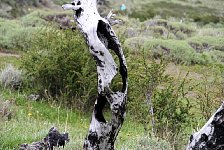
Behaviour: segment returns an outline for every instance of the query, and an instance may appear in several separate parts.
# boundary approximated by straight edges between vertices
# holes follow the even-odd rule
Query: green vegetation
[[[154,18],[156,19],[151,19],[144,22],[138,22],[139,27],[136,31],[130,30],[136,26],[136,25],[127,24],[129,28],[123,29],[122,33],[126,36],[125,45],[127,47],[132,51],[135,52],[142,48],[148,51],[151,51],[152,55],[156,58],[160,58],[162,55],[166,55],[166,58],[175,63],[188,65],[199,64],[207,65],[210,64],[218,64],[222,63],[222,54],[218,51],[223,51],[223,44],[224,40],[223,27],[215,29],[208,26],[201,27],[201,26],[186,22],[178,22],[176,19],[172,20],[168,20],[160,19]]]
[[[207,0],[173,0],[169,2],[162,0],[126,0],[127,12],[120,12],[119,5],[123,2],[112,0],[108,6],[100,8],[106,14],[109,7],[114,9],[122,23],[113,27],[120,37],[126,54],[129,74],[129,91],[127,109],[127,117],[116,141],[116,149],[147,149],[151,150],[174,149],[179,150],[184,149],[190,135],[197,129],[202,127],[211,115],[219,106],[224,96],[224,24],[223,11],[224,3],[218,0],[211,1]],[[47,0],[40,2],[35,0],[31,1],[23,0],[17,5],[17,0],[2,0],[0,4],[0,12],[2,12],[2,5],[6,4],[12,7],[12,11],[1,13],[0,24],[0,141],[0,149],[12,149],[22,143],[28,143],[39,140],[44,136],[52,126],[58,127],[60,131],[69,131],[71,140],[64,149],[81,149],[88,128],[93,104],[95,100],[97,79],[95,63],[89,53],[82,35],[76,30],[70,31],[70,27],[76,27],[71,21],[65,28],[61,26],[72,18],[70,13],[47,9],[56,4],[61,4],[68,1],[55,0],[53,4]],[[30,94],[39,94],[41,98],[36,101],[32,101],[28,98]],[[10,113],[10,117],[2,114],[3,106]],[[115,79],[112,87],[120,87],[120,82]],[[19,78],[19,88],[12,88],[17,82]],[[107,119],[110,115],[106,109],[104,113]],[[10,63],[15,69],[6,69]],[[154,114],[150,111],[153,106]],[[10,104],[5,107],[5,102]],[[17,18],[10,20],[5,18]],[[17,74],[20,70],[23,74]],[[16,79],[14,75],[21,77]]]
[[[0,19],[0,34],[2,35],[0,38],[0,47],[4,49],[9,49],[26,51],[29,46],[29,43],[34,35],[40,28],[42,26],[46,23],[44,20],[40,18],[40,12],[35,12],[21,18],[21,20],[9,20],[1,18]]]
[[[0,17],[11,18],[17,18],[22,16],[31,12],[37,8],[49,8],[55,6],[54,3],[53,4],[51,0],[17,0],[1,0],[0,7],[0,13],[1,11]]]
[[[13,116],[11,120],[5,122],[0,121],[1,130],[0,135],[0,139],[1,143],[0,148],[5,150],[15,148],[18,144],[25,143],[30,143],[38,140],[45,136],[50,128],[53,126],[59,127],[59,131],[69,131],[70,141],[66,147],[64,148],[69,150],[76,149],[80,149],[83,144],[83,139],[84,139],[89,126],[89,113],[85,114],[81,112],[74,109],[67,109],[63,108],[59,105],[42,101],[40,102],[29,101],[26,97],[26,93],[14,93],[8,90],[1,90],[1,94],[3,98],[0,99],[0,109],[1,107],[1,102],[11,98],[12,104],[12,110]],[[116,146],[118,150],[123,148],[134,149],[141,149],[142,147],[147,148],[158,150],[162,147],[162,148],[171,149],[168,143],[162,140],[154,138],[152,140],[148,138],[144,138],[144,140],[140,140],[144,137],[141,126],[131,121],[131,116],[128,114],[127,119],[118,137]],[[154,143],[158,143],[155,146]]]
[[[44,96],[51,97],[66,96],[63,102],[69,106],[76,102],[73,100],[65,99],[68,98],[72,98],[81,99],[79,104],[82,109],[87,105],[89,97],[94,97],[94,94],[97,92],[95,88],[96,82],[96,77],[94,61],[88,53],[88,49],[82,36],[78,31],[65,31],[49,28],[39,30],[39,34],[35,38],[30,44],[32,48],[26,53],[22,59],[22,67],[26,72],[25,76],[27,77],[28,88],[35,89],[41,93],[45,94]]]
[[[206,4],[207,0],[202,1],[198,1],[192,5],[192,1],[186,2],[175,0],[177,1],[168,2],[163,0],[155,1],[143,1],[140,3],[136,0],[134,0],[139,7],[133,7],[133,9],[130,13],[130,17],[138,18],[142,21],[152,18],[157,15],[159,15],[163,18],[167,18],[171,17],[185,19],[193,19],[194,22],[198,22],[203,24],[214,23],[219,23],[224,21],[223,15],[219,15],[224,12],[223,11],[219,6],[220,10],[215,7],[210,8],[209,4]]]
[[[154,57],[158,58],[162,56],[163,54],[167,54],[168,58],[172,61],[177,62],[175,63],[192,64],[195,62],[196,62],[196,53],[193,48],[190,47],[187,43],[183,41],[173,40],[166,40],[152,39],[144,44],[144,49],[149,50],[151,49],[153,53]]]
[[[215,50],[224,51],[224,44],[223,46],[224,41],[224,37],[220,37],[204,36],[197,36],[193,37],[187,40],[190,45],[198,52],[208,51]]]
[[[39,31],[46,26],[57,26],[57,27],[64,23],[63,22],[62,20],[60,23],[60,17],[62,18],[68,16],[66,15],[69,15],[64,12],[58,11],[59,12],[53,11],[49,11],[37,10],[27,15],[22,17],[18,20],[9,20],[2,18],[0,18],[0,35],[1,33],[0,41],[0,45],[1,49],[7,49],[12,50],[25,51],[29,50],[30,43]]]
[[[32,35],[35,30],[36,29],[30,28],[21,27],[20,22],[19,22],[16,20],[12,20],[0,19],[0,33],[1,35],[0,40],[0,44],[1,48],[8,49],[24,49],[28,44],[28,40],[30,39],[30,35]]]

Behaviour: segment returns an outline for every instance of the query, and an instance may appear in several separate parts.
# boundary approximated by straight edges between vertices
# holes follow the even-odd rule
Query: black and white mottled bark
[[[191,135],[189,143],[187,147],[187,150],[224,150],[224,102],[221,106],[214,114],[204,126],[197,132],[192,135]]]
[[[74,11],[74,18],[80,30],[83,34],[88,45],[91,53],[95,60],[97,65],[98,81],[98,94],[93,111],[92,116],[90,127],[87,135],[85,140],[83,149],[90,150],[113,150],[115,141],[119,131],[121,129],[125,116],[125,107],[127,96],[127,72],[126,61],[119,41],[107,19],[101,17],[97,10],[97,0],[74,0],[70,4],[66,4],[62,6],[65,9],[69,9]],[[110,89],[110,84],[118,71],[118,69],[120,73],[122,78],[123,86],[121,91],[117,91],[115,92]],[[112,113],[112,117],[110,121],[106,121],[103,115],[103,109],[108,101]],[[119,59],[119,69],[118,68],[109,50],[109,49],[115,52]]]
[[[47,135],[41,140],[37,142],[34,142],[30,144],[21,144],[19,148],[19,150],[53,150],[55,146],[56,147],[63,147],[64,149],[65,144],[70,141],[69,140],[68,133],[61,133],[63,134],[59,133],[59,131],[54,127],[52,127],[49,131]]]

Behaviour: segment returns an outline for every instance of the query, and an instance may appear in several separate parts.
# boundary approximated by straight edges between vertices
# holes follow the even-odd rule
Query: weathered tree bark
[[[74,18],[77,23],[80,30],[83,34],[88,45],[91,53],[95,60],[97,65],[98,81],[98,95],[95,103],[90,126],[89,130],[84,143],[83,149],[94,150],[113,150],[115,141],[119,131],[121,129],[125,116],[125,107],[127,96],[127,72],[126,61],[119,41],[111,27],[107,19],[101,17],[97,10],[97,0],[75,0],[70,4],[66,4],[62,6],[65,9],[70,9],[74,11]],[[109,49],[115,52],[119,59],[119,71],[122,77],[123,86],[121,91],[117,91],[115,92],[110,89],[110,83],[117,73],[118,69],[116,64],[109,50]],[[103,109],[108,101],[112,113],[112,117],[110,121],[106,121],[103,115]]]
[[[187,150],[223,150],[224,148],[224,102],[221,106],[214,114],[204,126],[197,132],[192,135],[191,135],[189,143],[187,147]]]
[[[49,131],[47,135],[40,141],[31,143],[32,144],[21,144],[19,148],[19,150],[53,150],[54,147],[60,147],[60,146],[64,148],[65,144],[70,141],[69,140],[68,133],[64,133],[60,134],[58,130],[54,127],[52,127]]]

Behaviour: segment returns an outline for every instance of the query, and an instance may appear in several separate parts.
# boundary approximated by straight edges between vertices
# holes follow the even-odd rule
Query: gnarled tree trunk
[[[119,131],[121,129],[125,116],[125,107],[127,96],[127,72],[126,61],[119,41],[111,27],[107,19],[101,17],[97,10],[97,0],[75,0],[70,4],[66,4],[62,6],[65,9],[70,9],[74,11],[74,18],[77,23],[80,30],[83,34],[88,45],[91,53],[95,60],[97,65],[98,81],[98,94],[92,115],[92,118],[88,134],[85,140],[83,149],[94,150],[113,150],[115,141]],[[115,52],[119,59],[119,71],[122,77],[123,86],[121,91],[117,91],[115,92],[110,89],[110,83],[117,73],[118,69],[116,64],[109,50],[109,49]],[[112,117],[110,121],[106,121],[103,115],[103,111],[102,111],[105,106],[106,102],[108,102],[110,106],[112,113]]]
[[[191,135],[189,143],[187,147],[187,150],[223,150],[224,148],[224,102],[221,106],[214,114],[204,126],[197,132],[192,135]]]
[[[65,144],[70,140],[68,136],[68,133],[62,133],[62,134],[56,129],[58,128],[52,127],[49,131],[47,135],[42,140],[28,144],[25,143],[20,145],[19,150],[53,150],[55,146],[56,147],[60,147],[60,146],[64,148]],[[16,149],[17,148],[13,149],[16,150]]]

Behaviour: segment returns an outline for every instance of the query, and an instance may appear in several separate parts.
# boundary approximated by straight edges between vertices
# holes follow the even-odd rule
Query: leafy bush
[[[130,78],[129,85],[129,89],[130,95],[129,93],[128,107],[130,112],[135,116],[138,121],[144,125],[145,132],[149,132],[148,125],[151,121],[150,115],[151,117],[151,115],[149,111],[151,106],[147,100],[147,94],[149,91],[149,95],[154,93],[153,92],[157,89],[155,88],[166,78],[164,75],[166,64],[163,62],[157,63],[154,59],[151,63],[147,60],[148,56],[144,58],[145,53],[142,53],[142,51],[140,51],[139,55],[143,55],[143,59],[141,58],[137,58],[133,59],[136,61],[128,61],[129,65],[129,80]]]
[[[7,87],[15,89],[18,89],[21,84],[22,80],[22,71],[15,68],[10,64],[9,65],[2,69],[0,73],[0,78],[2,87],[6,88]]]
[[[165,74],[166,64],[164,60],[156,61],[152,58],[149,62],[149,57],[147,52],[142,53],[143,59],[135,58],[135,62],[129,62],[129,68],[130,66],[129,75],[129,86],[130,84],[129,93],[129,101],[128,106],[129,110],[144,127],[146,133],[154,135],[158,137],[166,139],[177,147],[179,140],[176,144],[176,137],[180,135],[182,130],[184,130],[185,125],[189,125],[188,119],[192,117],[190,114],[190,106],[189,101],[187,95],[191,88],[186,87],[185,84],[186,80],[174,79],[170,76]]]
[[[153,39],[146,42],[145,42],[143,46],[145,50],[151,50],[154,56],[155,57],[157,58],[163,56],[161,55],[166,55],[170,60],[180,64],[184,64],[188,65],[196,63],[198,63],[196,57],[196,53],[193,48],[190,47],[185,41],[173,40],[165,40],[157,39]]]
[[[186,96],[189,91],[185,86],[185,80],[181,81],[180,85],[176,85],[173,79],[168,84],[167,86],[160,90],[158,90],[154,93],[153,100],[155,115],[155,123],[156,135],[160,137],[164,137],[169,138],[172,142],[176,142],[175,141],[174,137],[179,134],[180,131],[183,130],[183,126],[187,121],[190,114],[190,104],[189,100]]]
[[[47,28],[40,31],[35,40],[31,42],[32,47],[27,54],[23,57],[22,66],[26,71],[26,76],[28,80],[28,84],[32,85],[31,87],[37,89],[43,93],[45,91],[49,95],[55,97],[62,95],[69,98],[64,102],[69,104],[76,103],[69,100],[73,97],[81,98],[84,104],[86,99],[96,94],[96,76],[94,64],[95,64],[89,55],[88,50],[84,41],[83,38],[77,30],[73,32],[69,30],[60,30],[49,28]]]

